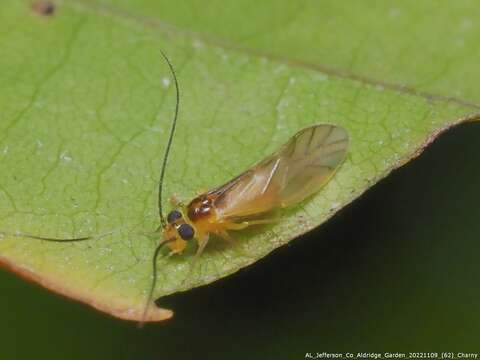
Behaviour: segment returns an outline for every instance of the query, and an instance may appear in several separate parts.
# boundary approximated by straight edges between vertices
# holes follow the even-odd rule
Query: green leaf
[[[42,15],[32,9],[30,1],[4,1],[0,15],[1,72],[0,105],[0,229],[7,234],[21,232],[50,237],[78,237],[118,230],[115,234],[87,242],[59,244],[5,235],[0,242],[0,261],[13,270],[53,290],[86,303],[115,316],[133,320],[140,320],[151,279],[151,257],[159,239],[145,234],[158,228],[157,190],[160,165],[174,106],[174,93],[168,69],[158,50],[167,52],[177,71],[181,89],[180,119],[166,178],[165,192],[187,200],[201,190],[223,183],[273,151],[301,128],[314,123],[327,122],[341,125],[349,131],[351,143],[347,160],[329,184],[316,197],[284,213],[281,224],[235,233],[236,246],[212,241],[189,277],[193,248],[181,256],[160,258],[156,297],[212,282],[252,263],[296,237],[321,224],[383,177],[415,156],[442,131],[465,120],[479,119],[478,67],[474,53],[480,30],[474,19],[475,4],[459,1],[436,6],[407,1],[398,4],[348,1],[336,2],[233,2],[226,7],[222,1],[173,3],[165,1],[58,1],[54,14]],[[149,320],[161,320],[173,315],[170,310],[152,309]]]

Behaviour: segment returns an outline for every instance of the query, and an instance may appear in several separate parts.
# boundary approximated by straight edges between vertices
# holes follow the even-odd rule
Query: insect
[[[147,318],[148,309],[152,302],[157,280],[157,261],[162,249],[167,245],[171,255],[183,253],[189,242],[196,242],[197,248],[192,265],[205,249],[212,235],[222,238],[230,242],[233,240],[229,232],[241,230],[253,225],[270,223],[278,220],[271,218],[272,211],[295,205],[317,192],[327,183],[345,159],[349,142],[347,130],[339,126],[330,124],[318,124],[300,130],[275,152],[225,184],[199,195],[185,205],[179,204],[165,216],[163,210],[163,185],[170,151],[175,132],[179,109],[180,97],[178,82],[173,66],[165,54],[161,52],[168,66],[175,84],[176,98],[175,110],[161,168],[158,192],[158,206],[160,225],[155,232],[161,238],[153,254],[152,261],[152,281],[144,309],[143,320]],[[59,239],[19,233],[13,235],[55,242],[71,242],[91,240],[110,235],[111,233],[79,238]]]
[[[258,219],[262,215],[267,214],[276,209],[291,206],[300,202],[316,192],[329,180],[345,157],[348,141],[347,132],[340,126],[321,124],[308,127],[298,132],[276,152],[246,171],[225,184],[202,194],[196,197],[185,206],[170,212],[167,217],[167,223],[163,225],[163,241],[168,244],[172,253],[181,253],[193,238],[198,242],[197,256],[201,254],[208,242],[210,233],[230,241],[229,230],[241,230],[252,225],[271,222],[271,219]]]

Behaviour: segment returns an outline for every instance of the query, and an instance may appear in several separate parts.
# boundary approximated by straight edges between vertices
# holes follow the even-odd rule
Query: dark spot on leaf
[[[36,0],[32,5],[32,10],[37,14],[43,16],[52,16],[55,12],[56,8],[54,3],[50,1],[46,0]]]

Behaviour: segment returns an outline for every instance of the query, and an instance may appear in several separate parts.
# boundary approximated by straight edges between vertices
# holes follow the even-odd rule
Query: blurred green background
[[[162,303],[177,310],[172,321],[139,329],[133,324],[107,317],[84,306],[61,298],[4,272],[0,273],[3,295],[0,299],[2,326],[0,359],[108,359],[171,359],[190,358],[229,359],[303,359],[306,352],[405,351],[478,351],[480,282],[479,256],[480,252],[478,215],[480,171],[477,159],[480,124],[473,123],[460,126],[444,134],[417,159],[396,171],[338,214],[328,223],[255,264],[215,284],[163,299]]]

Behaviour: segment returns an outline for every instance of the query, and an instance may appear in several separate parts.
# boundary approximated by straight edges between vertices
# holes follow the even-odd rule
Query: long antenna
[[[160,251],[165,244],[175,240],[169,240],[161,242],[157,247],[156,247],[152,261],[153,272],[152,276],[152,280],[149,292],[145,306],[140,325],[142,325],[145,320],[147,314],[152,300],[155,287],[157,279],[157,259],[160,253]]]
[[[54,238],[39,236],[31,234],[19,232],[11,233],[4,232],[0,232],[0,238],[4,236],[10,236],[14,237],[27,238],[39,240],[50,242],[64,243],[73,242],[79,242],[88,240],[99,239],[113,234],[119,231],[112,231],[97,235],[93,235],[76,238]]]
[[[178,83],[175,71],[170,61],[164,52],[160,50],[161,54],[168,65],[172,75],[175,84],[176,94],[176,103],[174,117],[172,122],[168,140],[166,146],[160,174],[158,194],[158,209],[162,228],[166,227],[166,222],[162,207],[162,202],[163,185],[167,162],[175,132],[179,109],[180,96]],[[142,317],[141,325],[143,323],[147,315],[153,296],[157,279],[157,261],[160,251],[165,244],[174,240],[162,241],[156,248],[152,260],[152,269],[153,271],[151,284],[144,311]]]
[[[162,195],[163,185],[167,162],[175,131],[178,116],[180,99],[179,88],[177,78],[173,67],[170,61],[164,52],[160,50],[161,54],[167,63],[171,72],[172,76],[174,80],[176,92],[176,104],[174,116],[172,123],[168,140],[165,150],[163,162],[161,170],[159,182],[158,197],[158,207],[161,224],[162,228],[166,226],[166,222],[165,217],[163,213],[162,206]]]

